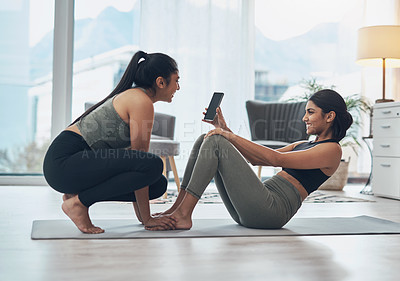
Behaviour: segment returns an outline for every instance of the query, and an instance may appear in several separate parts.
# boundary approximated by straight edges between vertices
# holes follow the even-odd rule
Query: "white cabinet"
[[[400,102],[389,102],[385,103],[375,104],[373,110],[373,165],[372,188],[375,195],[393,198],[400,199]]]

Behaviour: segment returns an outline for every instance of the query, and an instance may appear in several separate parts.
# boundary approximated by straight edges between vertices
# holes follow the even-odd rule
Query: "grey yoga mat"
[[[285,236],[333,235],[350,235],[373,234],[400,234],[400,223],[367,216],[359,216],[357,217],[339,217],[317,218],[294,218],[290,221],[281,229],[252,229],[243,227],[237,224],[233,220],[227,219],[197,219],[193,220],[193,228],[189,230],[157,231],[147,231],[139,224],[137,220],[121,219],[93,220],[94,224],[104,228],[105,232],[101,234],[82,234],[70,220],[37,220],[33,222],[31,237],[33,239],[104,239],[173,238],[216,237]]]

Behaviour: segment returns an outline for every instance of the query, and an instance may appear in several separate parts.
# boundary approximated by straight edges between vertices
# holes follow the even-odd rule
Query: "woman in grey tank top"
[[[58,192],[64,193],[62,208],[65,213],[83,233],[101,233],[105,230],[92,224],[89,215],[89,207],[97,202],[108,201],[123,201],[132,202],[137,216],[147,229],[155,229],[159,230],[174,229],[176,222],[173,217],[155,217],[150,215],[149,199],[159,198],[166,190],[167,180],[162,174],[163,166],[162,160],[157,156],[148,152],[154,112],[153,104],[158,101],[171,102],[175,92],[179,89],[179,75],[176,62],[169,56],[159,53],[148,54],[139,50],[132,58],[117,87],[106,97],[84,113],[54,139],[46,154],[43,166],[44,175],[49,185]]]

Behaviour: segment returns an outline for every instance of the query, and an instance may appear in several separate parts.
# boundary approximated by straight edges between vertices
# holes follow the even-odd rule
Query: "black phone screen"
[[[214,118],[216,114],[216,110],[220,105],[221,102],[224,95],[224,93],[220,92],[214,92],[213,96],[211,100],[206,113],[204,117],[204,120],[208,120],[212,121]]]

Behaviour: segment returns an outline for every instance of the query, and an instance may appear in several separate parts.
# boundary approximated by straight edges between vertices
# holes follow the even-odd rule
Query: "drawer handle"
[[[381,128],[386,129],[390,128],[392,126],[388,125],[381,125]]]
[[[383,114],[390,114],[391,112],[391,110],[386,110],[388,111],[382,111]]]
[[[382,167],[388,167],[388,168],[392,166],[389,164],[381,164]]]
[[[381,144],[380,146],[383,148],[388,148],[391,146],[388,144]]]

